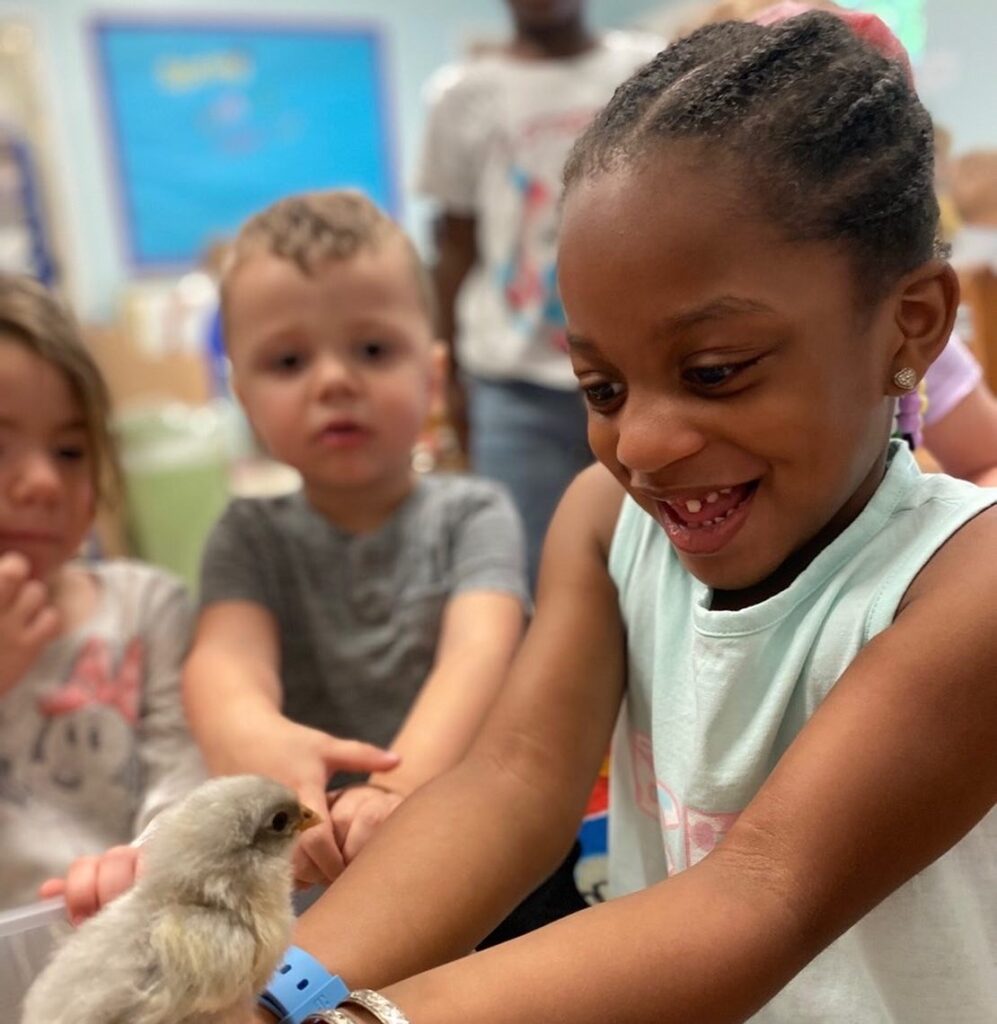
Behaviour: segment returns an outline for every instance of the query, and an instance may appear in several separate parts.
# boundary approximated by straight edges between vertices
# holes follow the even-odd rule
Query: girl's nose
[[[645,400],[631,392],[618,421],[616,456],[619,463],[635,477],[649,477],[680,461],[698,453],[706,444],[705,435],[683,413],[680,403],[669,402],[661,399]]]
[[[31,505],[47,505],[57,502],[62,496],[62,480],[58,468],[49,454],[40,452],[25,455],[14,469],[9,488],[11,497],[16,503]]]

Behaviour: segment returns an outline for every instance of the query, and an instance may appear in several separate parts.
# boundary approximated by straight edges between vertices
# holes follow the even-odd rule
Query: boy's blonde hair
[[[111,401],[103,376],[86,347],[75,318],[57,298],[38,282],[30,278],[0,273],[0,340],[20,345],[61,372],[82,407],[86,432],[92,453],[92,484],[98,501],[109,502],[120,495],[122,474],[111,430]]]
[[[227,256],[221,279],[222,306],[224,310],[231,281],[240,264],[254,253],[265,252],[294,263],[303,274],[310,276],[326,261],[350,259],[363,250],[375,251],[388,241],[398,241],[403,245],[410,259],[414,276],[431,326],[436,325],[436,298],[433,283],[412,242],[400,227],[361,192],[348,189],[337,189],[296,194],[283,198],[251,217],[240,229]]]

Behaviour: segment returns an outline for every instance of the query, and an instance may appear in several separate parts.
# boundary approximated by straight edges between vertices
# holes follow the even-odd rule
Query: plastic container
[[[71,930],[65,918],[65,903],[59,898],[0,912],[0,990],[6,1020],[18,1020],[22,1001],[34,979],[46,965],[56,945]]]
[[[116,425],[121,444],[122,461],[125,472],[129,524],[138,557],[174,572],[196,591],[202,546],[210,529],[226,505],[229,496],[230,416],[224,403],[215,403],[198,408],[174,404],[125,412],[118,417]]]

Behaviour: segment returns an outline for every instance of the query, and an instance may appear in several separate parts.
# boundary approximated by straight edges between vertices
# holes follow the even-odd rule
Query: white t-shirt
[[[101,593],[92,615],[75,629],[52,642],[23,677],[0,701],[0,910],[34,901],[39,883],[63,873],[76,857],[102,853],[107,847],[131,841],[157,813],[204,779],[204,765],[185,724],[180,692],[180,670],[191,639],[192,607],[180,582],[157,568],[119,559],[89,566]]]
[[[479,261],[465,280],[457,303],[458,361],[470,373],[495,380],[521,380],[565,390],[577,387],[566,353],[564,321],[555,281],[557,218],[563,165],[575,139],[610,98],[614,89],[662,48],[662,41],[652,36],[615,32],[605,35],[594,49],[573,58],[530,61],[495,52],[441,68],[428,82],[428,122],[418,188],[448,212],[476,217]]]

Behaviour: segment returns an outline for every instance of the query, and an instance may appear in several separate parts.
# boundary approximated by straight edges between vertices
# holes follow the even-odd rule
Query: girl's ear
[[[902,279],[895,294],[894,321],[899,342],[889,368],[886,393],[893,395],[905,393],[893,381],[893,375],[908,367],[915,372],[918,381],[922,380],[929,367],[942,351],[952,331],[959,299],[959,286],[956,274],[947,261],[931,260],[912,271]]]

